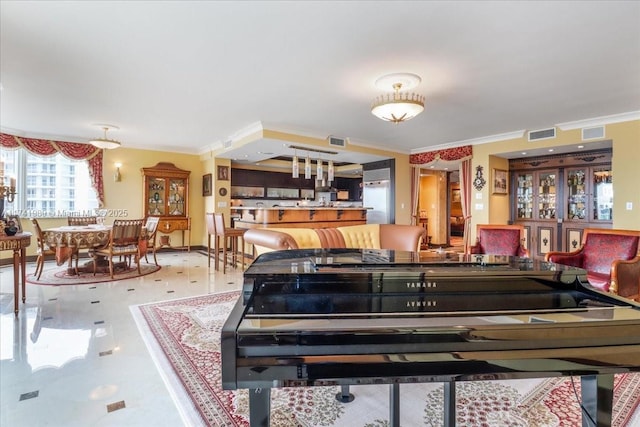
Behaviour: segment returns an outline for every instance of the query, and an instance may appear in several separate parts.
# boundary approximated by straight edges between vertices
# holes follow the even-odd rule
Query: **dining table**
[[[51,228],[43,230],[43,237],[44,243],[55,250],[55,257],[57,265],[62,265],[66,262],[68,262],[67,274],[72,276],[80,272],[84,272],[93,271],[93,261],[82,266],[78,265],[78,272],[72,265],[73,260],[72,255],[81,249],[85,249],[90,250],[105,246],[109,243],[112,225],[102,224],[91,224],[79,226],[63,226]],[[99,271],[108,270],[108,262],[103,262],[104,260],[97,261]],[[142,239],[146,238],[146,228],[142,228]]]

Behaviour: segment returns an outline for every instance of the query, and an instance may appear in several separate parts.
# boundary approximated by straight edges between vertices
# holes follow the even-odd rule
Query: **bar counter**
[[[231,212],[235,217],[234,228],[297,228],[301,227],[314,228],[323,228],[366,224],[367,210],[372,208],[361,207],[245,207],[232,207]]]

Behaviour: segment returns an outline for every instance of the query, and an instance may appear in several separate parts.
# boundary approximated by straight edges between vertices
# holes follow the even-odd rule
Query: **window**
[[[10,204],[5,202],[5,210],[9,213],[18,215],[24,218],[35,217],[64,217],[75,214],[90,215],[95,214],[94,210],[99,206],[96,194],[91,185],[88,167],[86,161],[69,160],[60,154],[54,156],[44,157],[33,155],[22,149],[12,151],[1,149],[0,158],[5,164],[5,175],[16,177],[17,184],[15,200]]]

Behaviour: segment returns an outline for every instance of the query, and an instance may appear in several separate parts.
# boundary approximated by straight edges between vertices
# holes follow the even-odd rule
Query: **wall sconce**
[[[114,180],[115,182],[119,182],[121,181],[121,177],[120,168],[122,165],[122,163],[118,162],[116,164],[115,162],[116,171],[114,175]]]

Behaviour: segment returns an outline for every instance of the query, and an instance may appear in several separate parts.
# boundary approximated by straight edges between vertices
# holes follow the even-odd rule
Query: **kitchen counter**
[[[302,207],[232,207],[231,212],[234,217],[234,228],[294,228],[299,227],[318,228],[335,227],[366,224],[367,210],[372,208],[362,207],[313,207],[306,206]]]

